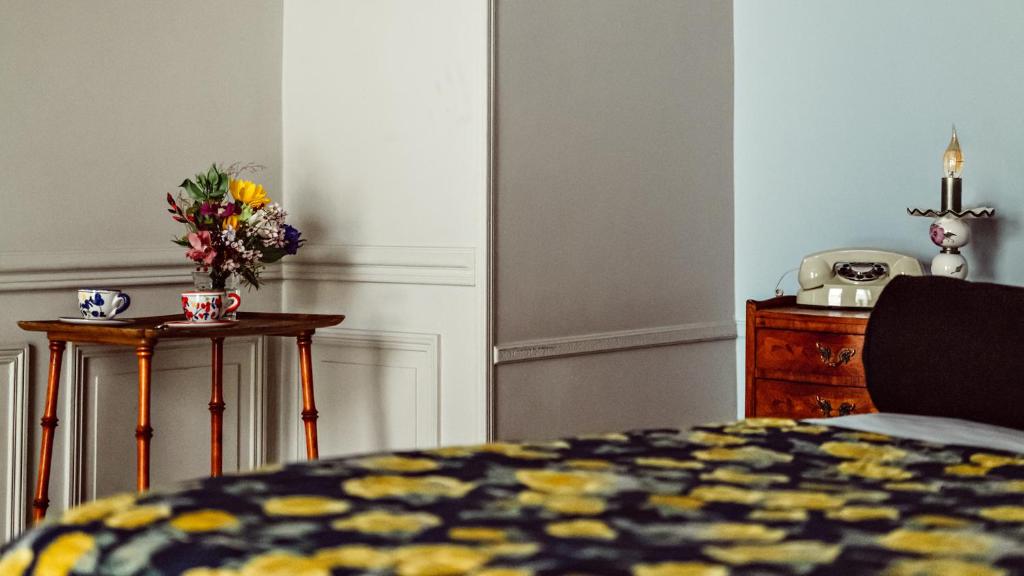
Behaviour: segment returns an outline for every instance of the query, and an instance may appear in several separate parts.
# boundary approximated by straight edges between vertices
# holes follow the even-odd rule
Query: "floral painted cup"
[[[215,322],[221,320],[225,315],[235,311],[242,301],[239,295],[222,291],[192,291],[181,293],[181,300],[186,320],[195,323]],[[229,303],[226,307],[224,304],[226,299]]]
[[[79,289],[77,293],[80,312],[85,319],[96,320],[111,319],[130,308],[130,297],[119,290],[113,289]]]

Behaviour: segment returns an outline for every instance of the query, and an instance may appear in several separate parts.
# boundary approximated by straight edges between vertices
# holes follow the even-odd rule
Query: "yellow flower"
[[[774,483],[784,483],[788,481],[787,476],[776,474],[762,474],[748,473],[741,469],[725,468],[716,468],[713,472],[709,473],[701,474],[700,479],[707,481],[714,481],[748,485],[762,485]]]
[[[749,462],[764,465],[789,462],[793,460],[793,456],[788,454],[753,446],[738,448],[729,448],[717,447],[706,450],[694,451],[693,456],[700,460],[711,461],[736,461]]]
[[[414,458],[392,455],[366,458],[355,460],[354,463],[366,469],[393,472],[424,472],[437,470],[439,466],[436,461],[424,458]]]
[[[727,540],[773,542],[777,542],[785,538],[786,532],[781,529],[773,529],[761,524],[733,523],[712,523],[698,531],[697,537],[706,540]]]
[[[464,574],[480,567],[490,560],[490,554],[481,550],[464,546],[454,545],[436,544],[438,545],[419,545],[403,547],[396,550],[393,556],[396,561],[396,573],[400,576],[451,576]]]
[[[120,529],[136,529],[146,526],[163,519],[170,517],[171,511],[167,505],[146,505],[142,506],[137,506],[117,512],[110,516],[105,520],[105,525],[111,528]]]
[[[545,529],[548,534],[555,537],[564,538],[581,538],[611,540],[617,538],[617,532],[602,521],[596,520],[575,520],[561,522],[549,523]]]
[[[748,517],[749,519],[754,520],[773,522],[803,522],[807,520],[808,516],[807,511],[803,509],[783,510],[759,510],[752,510]]]
[[[229,229],[237,229],[239,223],[239,219],[238,215],[230,215],[225,218],[222,223],[222,229],[226,230]]]
[[[797,425],[796,421],[791,419],[779,418],[749,418],[738,422],[734,424],[741,427],[758,428],[789,428]]]
[[[534,490],[550,494],[564,494],[568,495],[589,494],[602,492],[610,488],[613,483],[613,478],[602,474],[583,471],[572,471],[564,472],[548,470],[518,470],[516,474],[516,480]]]
[[[939,485],[919,482],[892,482],[882,485],[886,489],[892,491],[921,492],[926,492],[935,493],[939,492]]]
[[[976,453],[971,455],[970,461],[980,466],[988,468],[993,468],[1010,465],[1024,465],[1024,458],[993,454],[983,453]]]
[[[679,460],[665,457],[640,457],[635,459],[635,463],[639,466],[672,469],[702,469],[705,465],[700,462]]]
[[[707,546],[702,550],[706,555],[716,560],[735,565],[742,565],[754,563],[787,564],[827,564],[832,563],[841,551],[841,547],[814,541],[793,541],[775,544],[761,545],[741,545],[728,547],[720,546]]]
[[[996,485],[1001,491],[1017,493],[1024,492],[1024,480],[1011,480],[1009,481],[1003,482]]]
[[[797,491],[786,491],[766,492],[763,503],[766,508],[775,509],[791,509],[824,510],[838,508],[844,505],[846,501],[843,497],[822,492],[804,491]]]
[[[727,446],[747,443],[747,439],[735,436],[701,431],[694,431],[688,437],[689,441],[699,444],[715,446]]]
[[[968,464],[959,464],[945,467],[945,471],[947,474],[966,477],[971,477],[984,476],[988,474],[990,468],[982,466],[976,466]]]
[[[788,429],[789,432],[806,434],[819,435],[829,431],[829,428],[825,426],[815,425],[799,425]]]
[[[475,488],[476,484],[463,482],[455,478],[440,476],[406,477],[401,476],[377,475],[347,480],[343,484],[344,491],[351,495],[367,499],[413,496],[434,496],[454,498],[460,498]]]
[[[610,442],[628,442],[629,438],[625,434],[617,433],[605,433],[603,434],[588,434],[577,436],[578,439],[583,440],[596,440]]]
[[[837,466],[837,470],[844,475],[853,476],[857,476],[870,479],[883,480],[905,480],[913,477],[913,473],[898,467],[882,465],[873,460],[853,460],[843,462]]]
[[[714,485],[712,486],[699,486],[690,491],[689,496],[706,502],[722,502],[743,504],[750,505],[761,501],[764,497],[764,493],[756,491],[725,485]]]
[[[207,532],[235,528],[238,524],[238,519],[233,515],[224,511],[212,509],[204,509],[182,514],[171,520],[170,525],[179,530],[185,532]]]
[[[564,462],[566,465],[573,468],[588,470],[605,470],[614,468],[614,464],[606,460],[594,459],[571,459]]]
[[[844,521],[851,522],[878,520],[898,520],[899,516],[899,512],[896,508],[888,507],[848,506],[825,513],[827,517]]]
[[[641,564],[635,565],[632,569],[633,576],[728,576],[729,570],[722,566],[700,562],[664,562],[657,564]]]
[[[548,494],[532,491],[524,491],[518,495],[518,500],[521,504],[529,506],[541,506],[556,513],[570,515],[595,515],[604,512],[606,504],[603,499],[595,497],[555,494]]]
[[[887,462],[904,458],[907,454],[903,450],[887,445],[872,444],[864,442],[827,442],[820,446],[821,450],[833,456],[853,460],[869,460],[877,462]]]
[[[433,514],[425,513],[394,513],[378,510],[372,510],[335,521],[331,524],[332,528],[339,530],[348,530],[376,534],[403,533],[409,534],[418,532],[442,524],[441,519]]]
[[[1024,507],[1018,506],[1007,505],[1003,506],[984,508],[979,511],[978,515],[987,519],[1002,522],[1024,522]]]
[[[1008,573],[1002,569],[981,564],[952,559],[925,559],[917,560],[905,559],[898,560],[887,568],[883,575],[888,576],[1003,576]]]
[[[266,195],[262,185],[256,184],[250,181],[232,179],[229,183],[229,189],[231,194],[234,199],[255,208],[260,208],[271,201]]]
[[[331,570],[312,559],[285,552],[275,551],[254,557],[243,566],[240,572],[242,576],[329,576]]]
[[[840,436],[857,440],[880,442],[891,442],[893,437],[879,433],[858,431],[856,432],[850,432],[839,434]]]
[[[436,448],[429,453],[445,458],[464,457],[479,453],[497,454],[512,458],[530,460],[558,458],[558,454],[531,449],[525,445],[509,443],[492,443],[477,446],[453,447]]]
[[[531,556],[535,554],[540,550],[540,546],[536,543],[532,542],[525,542],[523,543],[502,543],[485,546],[479,549],[491,556],[503,556],[522,557]]]
[[[93,550],[95,543],[94,537],[82,532],[71,532],[59,536],[40,553],[36,564],[34,573],[41,576],[56,575],[65,575],[69,573],[82,557]]]
[[[961,528],[969,525],[971,523],[967,520],[950,516],[930,514],[932,515],[920,515],[910,518],[910,522],[923,526],[947,528]]]
[[[268,499],[263,505],[263,509],[266,514],[272,516],[317,516],[341,514],[346,512],[352,507],[347,501],[318,496],[293,495]]]
[[[338,568],[373,569],[385,568],[391,565],[393,561],[392,556],[389,552],[380,550],[364,545],[346,545],[337,547],[321,549],[314,554],[313,559],[316,563],[329,569]]]
[[[507,534],[505,530],[486,527],[454,527],[449,530],[448,537],[453,540],[489,542],[503,542],[507,540]]]
[[[130,494],[123,494],[96,500],[68,510],[61,519],[61,523],[66,524],[78,525],[85,524],[102,519],[116,511],[129,507],[134,504],[136,497]]]
[[[28,548],[20,548],[15,550],[10,551],[0,559],[0,576],[22,576],[32,561],[34,556],[32,550]]]
[[[901,552],[911,552],[920,554],[943,555],[984,555],[993,547],[994,543],[992,539],[984,535],[960,531],[926,531],[903,529],[898,529],[879,539],[879,543],[886,548]]]
[[[691,496],[660,494],[651,494],[648,500],[648,504],[659,507],[677,510],[697,510],[704,506],[705,502],[697,498]]]

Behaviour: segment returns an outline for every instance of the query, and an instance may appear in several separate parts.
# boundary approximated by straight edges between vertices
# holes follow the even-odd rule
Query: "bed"
[[[2,550],[0,574],[185,574],[189,576],[372,574],[424,575],[629,574],[642,576],[753,574],[1024,574],[1024,434],[1019,429],[932,415],[879,414],[817,421],[756,419],[699,426],[689,430],[656,429],[529,443],[502,443],[372,455],[296,464],[229,477],[201,480],[144,495],[121,495],[85,504],[25,534]]]

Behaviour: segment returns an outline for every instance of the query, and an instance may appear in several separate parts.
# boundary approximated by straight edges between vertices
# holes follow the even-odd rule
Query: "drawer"
[[[756,371],[753,377],[760,378],[864,387],[864,370],[862,359],[864,337],[860,335],[773,329],[758,329],[755,337]]]
[[[866,388],[808,384],[773,380],[757,379],[754,382],[754,409],[751,415],[757,417],[816,418],[876,412]]]

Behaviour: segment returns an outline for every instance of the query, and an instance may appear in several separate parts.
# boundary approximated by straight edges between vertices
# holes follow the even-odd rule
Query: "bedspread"
[[[685,430],[651,430],[528,444],[501,443],[300,463],[231,477],[199,480],[166,491],[110,497],[75,508],[8,545],[0,562],[0,575],[27,573],[186,574],[190,576],[283,574],[318,575],[358,572],[405,575],[633,574],[639,576],[752,574],[998,574],[1024,572],[1024,455],[947,446],[777,419],[757,419]]]

